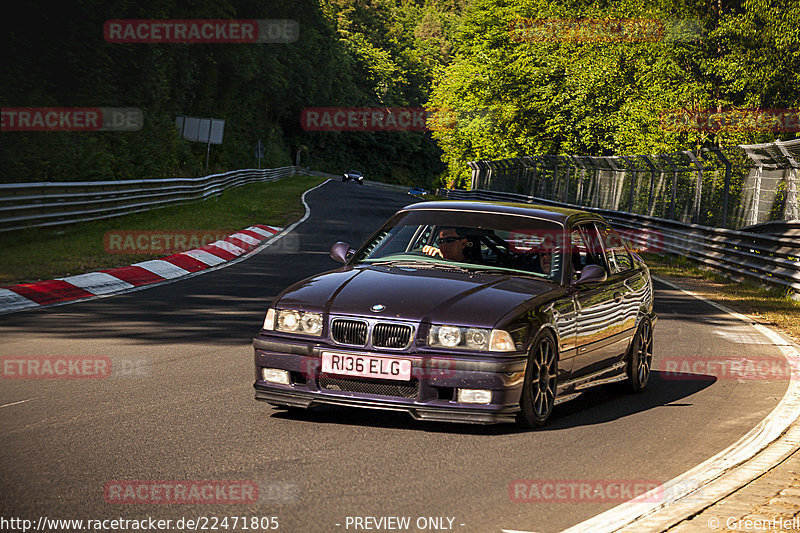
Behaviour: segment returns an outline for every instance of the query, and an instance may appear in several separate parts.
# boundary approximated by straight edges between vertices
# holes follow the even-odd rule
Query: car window
[[[420,247],[427,242],[426,240],[430,234],[430,227],[427,228],[406,226],[399,228],[396,232],[384,231],[375,236],[369,249],[369,253],[376,255],[391,255],[406,252],[415,247]]]
[[[606,224],[602,223],[597,223],[598,228],[605,252],[606,259],[610,273],[614,274],[626,271],[632,269],[632,261],[630,255],[623,242],[619,234]]]
[[[427,263],[456,263],[462,267],[483,271],[499,271],[532,274],[560,284],[564,253],[564,227],[555,222],[536,218],[501,214],[419,210],[411,211],[393,219],[360,248],[353,262],[377,263],[414,262],[416,268],[424,268]]]
[[[578,276],[585,266],[592,264],[606,267],[597,231],[593,223],[584,223],[572,229],[570,233],[571,255],[573,272]]]

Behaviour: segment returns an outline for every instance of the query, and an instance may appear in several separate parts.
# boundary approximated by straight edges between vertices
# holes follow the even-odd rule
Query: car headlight
[[[317,336],[321,336],[323,320],[321,313],[304,312],[302,311],[269,309],[265,318],[263,329]]]
[[[428,338],[428,345],[434,347],[441,347],[463,349],[479,351],[491,351],[508,352],[515,351],[516,347],[510,334],[503,330],[476,328],[470,328],[447,325],[432,325],[429,331]]]
[[[263,330],[274,330],[274,325],[275,311],[273,308],[269,308],[266,315],[263,326]]]

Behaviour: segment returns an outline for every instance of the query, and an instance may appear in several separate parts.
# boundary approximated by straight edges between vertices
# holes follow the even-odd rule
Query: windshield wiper
[[[400,259],[398,260],[379,261],[368,264],[379,266],[395,266],[411,268],[429,269],[455,271],[466,273],[470,273],[469,269],[454,264],[435,262],[407,260]]]
[[[469,271],[484,274],[490,274],[508,276],[521,276],[530,278],[541,281],[554,282],[545,276],[531,272],[501,267],[495,267],[489,266],[477,265]]]

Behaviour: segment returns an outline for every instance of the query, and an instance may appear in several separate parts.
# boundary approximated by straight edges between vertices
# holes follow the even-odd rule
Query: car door
[[[608,366],[622,360],[629,344],[635,332],[636,320],[647,284],[644,274],[640,270],[634,269],[634,263],[630,253],[625,246],[619,234],[603,221],[596,221],[596,225],[603,247],[605,260],[609,271],[609,281],[613,287],[616,306],[613,312],[615,319],[614,336],[616,337],[609,354]]]
[[[593,264],[602,266],[609,273],[606,281],[590,286],[578,287],[574,295],[577,313],[576,357],[573,367],[573,378],[579,378],[602,372],[618,363],[619,354],[625,350],[625,312],[622,306],[627,291],[624,275],[610,271],[602,239],[597,227],[593,221],[585,221],[571,229],[572,259],[573,281],[585,265]]]

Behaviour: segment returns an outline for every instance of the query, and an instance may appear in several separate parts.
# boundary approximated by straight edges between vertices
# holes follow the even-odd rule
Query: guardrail
[[[301,167],[290,166],[273,169],[253,169],[239,170],[197,178],[182,178],[80,182],[51,182],[0,184],[0,232],[35,227],[47,227],[107,218],[190,202],[200,201],[220,195],[223,191],[256,182],[268,182],[298,174],[330,177],[330,174],[307,170]]]
[[[749,277],[768,284],[782,286],[800,293],[800,237],[797,233],[797,224],[788,223],[789,230],[779,236],[711,227],[642,215],[569,204],[521,194],[482,190],[469,191],[446,189],[438,189],[436,195],[447,199],[484,200],[544,204],[579,209],[598,213],[616,227],[625,230],[624,236],[630,240],[634,248],[645,251],[662,251],[679,254],[711,267],[722,270],[735,277]]]

